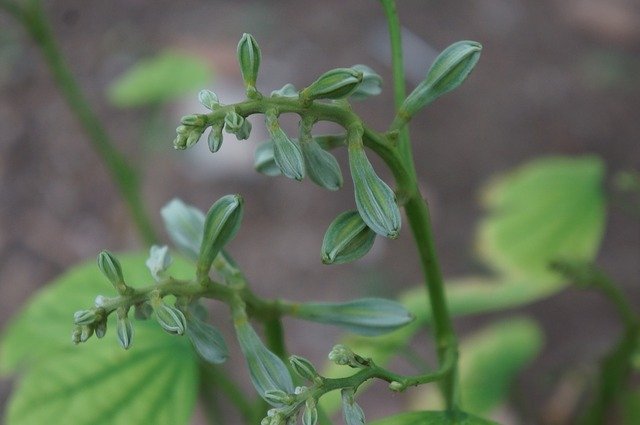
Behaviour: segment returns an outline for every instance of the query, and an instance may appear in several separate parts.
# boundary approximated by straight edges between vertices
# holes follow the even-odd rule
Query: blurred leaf
[[[107,97],[113,105],[120,107],[132,107],[165,102],[193,91],[194,93],[212,81],[212,69],[200,58],[181,52],[168,50],[161,52],[154,57],[140,60],[136,64],[110,84],[107,90]]]
[[[640,390],[636,390],[626,393],[622,400],[622,423],[625,425],[636,425],[640,423]]]
[[[100,293],[114,295],[111,286],[100,272],[93,260],[72,269],[37,294],[6,330],[0,346],[0,370],[4,373],[22,372],[23,376],[10,400],[6,420],[7,425],[74,424],[164,424],[171,425],[188,423],[194,406],[197,387],[197,368],[196,357],[187,338],[172,337],[162,331],[155,321],[134,321],[135,334],[132,346],[127,352],[117,345],[115,316],[110,318],[106,339],[100,340],[92,339],[76,348],[70,340],[73,312],[91,305],[96,295]],[[145,252],[118,256],[127,282],[142,284],[152,283],[145,266]],[[172,276],[183,279],[192,275],[192,266],[177,257],[170,270]]]
[[[593,260],[602,239],[605,221],[605,201],[601,186],[604,175],[604,166],[598,157],[589,156],[578,158],[554,157],[533,161],[490,183],[484,190],[484,203],[489,212],[488,216],[480,223],[478,239],[478,250],[482,259],[499,271],[512,276],[529,276],[537,278],[547,278],[551,273],[548,268],[550,261],[558,259],[588,261]]]
[[[457,411],[454,415],[450,412],[438,411],[421,411],[419,412],[407,412],[381,419],[370,423],[369,425],[493,425],[497,423],[469,414]]]
[[[463,341],[460,347],[460,388],[465,410],[471,413],[480,415],[488,413],[506,398],[515,377],[525,367],[539,354],[543,341],[543,336],[539,327],[535,322],[527,318],[519,317],[493,324]],[[433,391],[433,387],[424,387],[422,393],[416,400],[417,406],[430,408],[438,404],[433,402],[439,397]]]

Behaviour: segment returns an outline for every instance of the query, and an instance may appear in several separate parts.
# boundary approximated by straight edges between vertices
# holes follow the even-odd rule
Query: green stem
[[[437,352],[441,370],[448,358],[448,353],[453,353],[453,364],[444,377],[441,385],[447,409],[452,410],[457,407],[459,397],[457,393],[457,339],[453,326],[451,316],[448,309],[443,280],[436,253],[428,205],[421,195],[417,185],[417,177],[414,164],[408,130],[406,126],[400,131],[398,146],[405,170],[411,177],[411,186],[403,191],[411,194],[405,204],[405,209],[413,236],[417,245],[433,316],[433,325],[437,347]],[[396,113],[402,104],[406,95],[401,36],[401,29],[394,0],[381,0],[388,23],[392,55],[392,64],[394,87],[394,100]]]
[[[126,203],[133,217],[134,222],[141,237],[146,244],[151,244],[157,240],[151,221],[145,211],[142,196],[140,196],[140,179],[135,169],[129,164],[125,158],[114,146],[100,120],[94,113],[73,76],[57,45],[52,31],[45,17],[39,1],[32,1],[22,8],[5,1],[1,5],[20,21],[42,52],[56,83],[72,111],[89,137],[91,144],[102,160]]]
[[[287,360],[287,354],[281,317],[279,315],[264,321],[266,342],[269,349],[275,354],[286,362]]]

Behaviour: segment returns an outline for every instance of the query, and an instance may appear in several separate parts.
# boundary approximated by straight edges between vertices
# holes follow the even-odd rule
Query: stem
[[[404,190],[411,194],[405,205],[405,209],[413,236],[417,245],[433,316],[433,325],[436,341],[438,358],[441,370],[448,359],[448,352],[453,354],[453,364],[444,377],[441,385],[447,409],[452,410],[456,408],[458,403],[457,374],[457,339],[453,326],[451,316],[448,309],[443,280],[436,253],[428,206],[420,193],[417,184],[417,177],[413,159],[408,129],[405,125],[400,132],[399,136],[398,148],[405,169],[411,177],[411,186]],[[406,97],[400,24],[394,0],[381,0],[388,23],[391,45],[395,108],[397,112]]]
[[[284,336],[282,321],[279,315],[264,322],[265,328],[265,333],[267,345],[270,350],[271,351],[286,362],[287,362],[287,353]]]
[[[62,55],[55,41],[54,35],[45,17],[39,1],[31,1],[25,6],[21,8],[9,2],[2,2],[2,6],[18,19],[36,43],[42,53],[58,87],[69,106],[88,136],[93,148],[102,160],[128,207],[140,236],[146,244],[151,244],[157,239],[151,221],[145,211],[142,197],[140,193],[140,182],[139,175],[112,143],[105,129],[85,98]]]

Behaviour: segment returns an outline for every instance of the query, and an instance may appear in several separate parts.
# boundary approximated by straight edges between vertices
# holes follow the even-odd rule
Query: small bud
[[[146,265],[155,281],[160,282],[166,278],[166,272],[172,261],[168,247],[164,246],[153,245],[150,249],[149,257],[146,262]]]
[[[214,203],[208,212],[205,221],[202,242],[198,259],[197,270],[197,276],[200,278],[207,276],[214,260],[224,245],[225,245],[234,238],[240,226],[243,213],[243,198],[239,195],[226,195]]]
[[[363,77],[363,73],[357,70],[350,68],[336,68],[325,73],[309,86],[300,92],[300,98],[311,100],[320,99],[341,99],[350,95],[358,86],[362,81]]]
[[[362,100],[372,96],[379,95],[381,92],[382,78],[369,67],[365,65],[355,65],[351,68],[363,73],[363,78],[361,84],[357,86],[356,90],[350,94],[350,98],[356,100]]]
[[[89,325],[82,325],[81,328],[80,342],[85,342],[93,335],[94,331],[93,327]]]
[[[191,131],[188,135],[184,148],[185,149],[189,148],[195,145],[200,139],[205,129],[204,127],[193,127]]]
[[[97,255],[97,263],[100,270],[103,274],[110,281],[117,291],[121,294],[127,291],[127,286],[125,285],[120,263],[114,255],[108,251],[104,250]]]
[[[370,366],[370,360],[366,359],[359,355],[353,352],[351,349],[344,345],[340,344],[334,346],[328,356],[329,360],[333,362],[338,365],[344,365],[349,366],[353,368],[364,368]]]
[[[74,345],[78,345],[81,341],[82,329],[80,326],[75,326],[72,333],[72,342]]]
[[[266,123],[267,129],[274,143],[274,159],[284,176],[300,181],[305,177],[305,169],[304,158],[300,146],[289,138],[280,127],[277,116],[273,110],[266,113]]]
[[[319,186],[334,191],[340,189],[343,184],[343,179],[340,167],[335,157],[330,153],[322,149],[317,142],[313,139],[309,133],[303,134],[303,126],[301,122],[301,128],[300,145],[305,161],[305,168],[311,180]]]
[[[267,176],[276,176],[281,174],[280,168],[278,166],[275,161],[274,152],[274,142],[270,140],[263,143],[258,146],[255,152],[254,159],[254,168],[259,172]]]
[[[405,386],[401,383],[397,381],[393,381],[389,384],[388,388],[392,391],[397,392],[403,391],[405,388]]]
[[[271,97],[282,97],[289,98],[298,97],[298,93],[294,86],[292,84],[288,83],[281,88],[282,89],[276,90],[271,92]]]
[[[105,336],[107,329],[107,322],[106,318],[104,318],[94,324],[94,328],[95,334],[97,338],[102,338]]]
[[[184,135],[188,136],[192,129],[192,127],[187,125],[181,125],[176,128],[176,133],[179,135]]]
[[[212,123],[210,132],[208,136],[208,143],[209,149],[212,153],[216,153],[221,148],[223,141],[223,136],[222,132],[224,127],[224,121],[220,121],[213,124]]]
[[[127,316],[127,312],[121,309],[118,309],[117,316],[117,335],[118,341],[123,349],[127,350],[131,345],[132,340],[133,336],[133,328],[129,319]]]
[[[237,55],[243,79],[247,88],[255,88],[257,78],[261,59],[261,53],[258,44],[251,34],[244,33],[237,47]]]
[[[207,119],[206,115],[198,114],[191,114],[193,115],[188,115],[184,116],[181,118],[181,122],[184,126],[201,127],[205,125]]]
[[[228,357],[228,350],[222,335],[218,329],[202,321],[189,311],[185,312],[186,324],[186,333],[197,353],[206,361],[213,364],[220,364],[225,362]]]
[[[408,121],[415,113],[441,96],[461,85],[471,72],[479,59],[482,47],[479,43],[472,41],[459,41],[446,48],[436,59],[428,72],[426,77],[404,101],[392,126],[396,128]]]
[[[213,92],[205,89],[200,91],[198,95],[198,99],[201,104],[206,108],[210,110],[214,109],[220,105],[217,95]]]
[[[278,389],[273,390],[265,391],[264,398],[268,401],[273,405],[288,405],[293,401],[291,395],[283,391]]]
[[[96,308],[100,308],[105,307],[107,303],[109,300],[108,298],[102,295],[97,295],[94,301],[94,305]]]
[[[96,310],[84,310],[78,311],[74,313],[74,324],[79,325],[89,325],[96,321],[97,315],[96,316]]]
[[[395,301],[379,298],[363,298],[343,303],[328,303],[324,302],[314,303],[302,303],[298,305],[295,313],[296,317],[311,321],[339,326],[359,335],[370,336],[380,335],[394,331],[413,321],[414,317],[403,305]]]
[[[176,138],[172,141],[174,149],[178,150],[182,150],[186,149],[187,145],[187,141],[188,135],[186,134],[178,134]]]
[[[173,199],[161,209],[161,215],[170,238],[183,255],[192,260],[197,260],[199,254],[204,226],[205,217],[203,212],[196,208],[186,204],[179,199]]]
[[[302,418],[302,425],[316,425],[318,418],[318,412],[315,401],[311,398],[306,401],[305,405],[305,409]]]
[[[310,361],[300,356],[293,355],[289,357],[289,362],[293,370],[296,374],[302,378],[312,382],[316,380],[319,376],[318,372]]]
[[[370,250],[374,243],[376,235],[374,231],[369,228],[363,220],[358,211],[352,210],[341,214],[331,223],[324,236],[321,251],[321,256],[323,264],[342,264],[357,260],[365,255]]]
[[[400,212],[396,202],[394,193],[391,189],[375,172],[365,153],[360,136],[351,134],[348,147],[349,163],[354,186],[356,206],[364,222],[376,233],[387,238],[394,239],[398,237],[401,224]]]
[[[250,122],[240,115],[233,111],[229,111],[225,116],[224,123],[226,131],[231,134],[234,134],[238,140],[245,140],[249,137],[252,127]]]
[[[365,425],[365,420],[364,413],[361,408],[354,400],[354,390],[351,388],[346,388],[341,391],[342,401],[343,415],[346,425]]]
[[[158,296],[153,299],[151,303],[156,316],[156,319],[162,328],[168,333],[176,335],[184,335],[186,328],[186,319],[180,310],[163,302],[161,298]]]

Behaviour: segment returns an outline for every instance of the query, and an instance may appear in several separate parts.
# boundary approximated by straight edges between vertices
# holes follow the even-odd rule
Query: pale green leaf
[[[197,388],[197,366],[196,357],[187,338],[173,337],[163,332],[155,321],[132,321],[135,333],[131,348],[125,352],[116,341],[116,317],[110,317],[106,338],[99,340],[94,338],[79,346],[73,346],[70,340],[73,312],[91,306],[97,293],[113,297],[114,291],[99,270],[93,260],[72,269],[39,292],[6,329],[0,348],[0,368],[3,373],[23,373],[9,403],[6,419],[7,425],[72,424],[76,425],[103,424],[141,425],[150,423],[171,425],[188,423],[194,406]],[[126,281],[134,286],[149,285],[152,281],[145,266],[146,253],[118,255]],[[179,257],[168,272],[179,279],[192,275],[192,267]]]
[[[605,220],[605,200],[602,188],[604,166],[598,157],[588,156],[577,158],[554,157],[533,161],[494,181],[485,188],[483,200],[489,213],[479,226],[477,247],[482,259],[498,271],[514,276],[529,276],[537,278],[547,278],[552,273],[549,269],[549,263],[554,260],[589,261],[595,257],[603,235]]]
[[[154,57],[141,60],[110,84],[107,91],[108,100],[117,107],[134,107],[144,105],[161,103],[182,96],[191,92],[195,93],[212,80],[212,70],[202,59],[183,52],[168,50],[159,53]]]
[[[463,412],[458,412],[454,413],[441,411],[419,411],[417,412],[407,412],[392,416],[380,419],[370,423],[369,425],[495,425],[498,423],[488,420]]]

